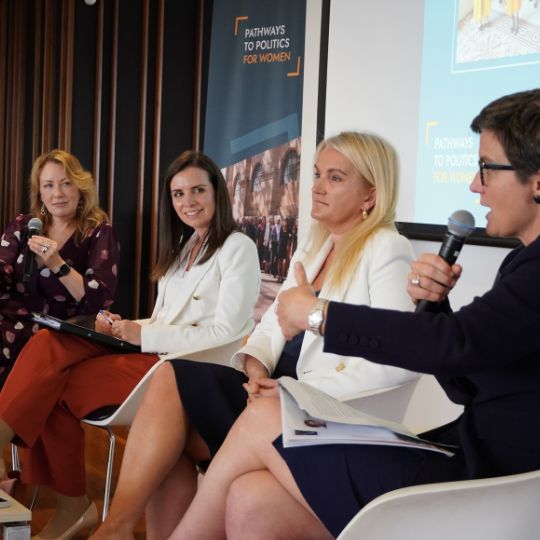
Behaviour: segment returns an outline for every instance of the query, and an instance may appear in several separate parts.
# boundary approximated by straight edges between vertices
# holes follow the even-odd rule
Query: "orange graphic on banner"
[[[301,58],[299,55],[297,58],[297,64],[296,71],[294,72],[288,72],[287,75],[289,77],[293,77],[301,75],[300,74],[300,70]]]
[[[238,26],[240,21],[248,20],[250,18],[247,16],[237,16],[235,19],[235,30],[234,35],[237,36],[238,34]]]

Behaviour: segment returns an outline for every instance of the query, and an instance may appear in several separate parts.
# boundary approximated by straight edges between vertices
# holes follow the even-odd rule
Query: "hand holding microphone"
[[[453,213],[450,217],[448,223],[448,229],[438,255],[430,254],[423,254],[419,260],[413,263],[409,277],[408,292],[412,298],[418,300],[415,312],[426,311],[432,311],[446,296],[448,292],[455,284],[461,273],[461,266],[454,264],[466,239],[472,232],[475,226],[474,217],[467,211],[461,210]]]
[[[61,264],[61,260],[58,251],[58,246],[57,242],[46,237],[38,235],[33,235],[28,241],[28,245],[32,252],[40,257],[46,266],[50,267],[56,264]]]
[[[23,282],[28,282],[32,274],[34,266],[35,252],[31,247],[31,240],[33,236],[41,234],[42,228],[42,221],[38,218],[31,218],[28,223],[28,240],[27,245],[25,249],[23,261]]]

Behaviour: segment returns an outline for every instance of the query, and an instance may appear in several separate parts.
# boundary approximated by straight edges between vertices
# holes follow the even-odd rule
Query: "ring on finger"
[[[421,287],[421,276],[417,274],[411,281],[411,285]]]
[[[43,245],[41,249],[42,254],[43,253],[46,253],[48,249],[48,246],[47,245]]]

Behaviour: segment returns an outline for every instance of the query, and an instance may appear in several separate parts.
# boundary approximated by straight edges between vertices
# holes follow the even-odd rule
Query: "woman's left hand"
[[[316,302],[316,296],[314,291],[309,283],[303,266],[300,262],[296,262],[294,268],[295,276],[298,286],[286,290],[279,295],[276,310],[278,320],[282,333],[287,340],[291,339],[299,333],[308,329],[309,325],[308,317]]]
[[[28,247],[33,252],[43,261],[43,264],[49,268],[60,267],[63,261],[59,254],[58,243],[55,241],[46,237],[37,235],[34,235],[28,239]]]
[[[112,332],[113,336],[136,345],[141,345],[141,325],[135,322],[128,320],[119,320],[113,322],[112,327]]]

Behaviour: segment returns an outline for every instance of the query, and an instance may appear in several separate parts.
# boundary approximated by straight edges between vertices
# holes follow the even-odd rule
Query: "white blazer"
[[[411,311],[415,306],[406,292],[407,278],[414,255],[410,242],[394,230],[381,229],[367,241],[354,275],[345,291],[341,293],[330,293],[324,285],[319,296],[332,300],[375,307]],[[369,390],[396,386],[420,375],[400,368],[376,364],[360,357],[346,357],[323,352],[324,339],[308,331],[305,335],[297,365],[297,378],[341,400],[353,399]],[[266,312],[247,342],[232,358],[231,363],[236,369],[244,371],[244,355],[252,355],[264,364],[271,375],[279,359],[286,341],[282,334],[272,305]],[[317,256],[306,268],[307,277],[310,282],[314,280],[332,248],[332,242],[329,238]],[[296,285],[293,268],[294,261],[306,259],[306,249],[303,245],[293,256],[288,276],[281,289],[283,290]]]
[[[186,358],[221,363],[226,363],[231,354],[238,349],[246,335],[254,328],[253,311],[259,294],[260,282],[259,261],[255,244],[246,235],[237,232],[230,235],[220,249],[205,263],[193,265],[183,278],[185,286],[177,299],[165,298],[166,284],[179,269],[168,273],[159,281],[157,299],[151,318],[139,321],[142,325],[141,348],[143,352],[158,352],[161,359]],[[158,321],[157,315],[163,307],[167,310],[165,317]],[[194,236],[184,248],[184,253],[188,252],[194,241]]]

